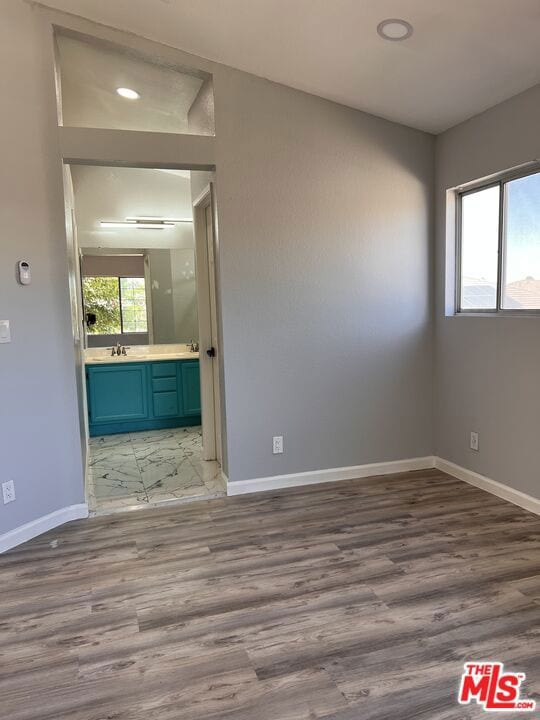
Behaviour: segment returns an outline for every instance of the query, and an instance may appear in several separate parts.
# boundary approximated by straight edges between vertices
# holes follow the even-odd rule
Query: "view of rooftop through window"
[[[462,279],[461,292],[461,307],[468,309],[495,309],[498,265],[497,255],[498,251],[499,185],[462,196],[461,262]]]
[[[497,310],[499,265],[498,258],[501,252],[501,308],[508,310],[540,310],[540,172],[512,180],[495,184],[461,196],[461,277],[460,310]],[[502,234],[499,230],[501,201],[503,205]]]
[[[540,173],[513,180],[507,184],[504,266],[505,270],[503,304],[504,308],[540,308]]]

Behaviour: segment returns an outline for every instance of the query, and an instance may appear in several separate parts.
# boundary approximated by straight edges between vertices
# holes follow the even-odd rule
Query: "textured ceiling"
[[[100,228],[100,220],[124,220],[128,217],[145,216],[192,218],[190,171],[183,171],[134,168],[71,165],[74,190],[78,237],[79,245],[83,248],[171,248],[194,247],[193,227],[191,223],[182,223],[165,230],[117,228]]]
[[[147,37],[205,57],[423,130],[437,133],[540,82],[540,0],[135,0],[48,0],[46,4]],[[405,42],[384,42],[375,32],[380,19],[402,17],[414,25],[414,36]]]

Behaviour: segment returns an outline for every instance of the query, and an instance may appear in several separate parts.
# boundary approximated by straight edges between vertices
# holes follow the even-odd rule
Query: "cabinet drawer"
[[[166,392],[177,391],[177,381],[176,377],[158,377],[152,379],[152,388],[154,392]]]
[[[173,362],[158,362],[153,364],[152,365],[152,377],[172,377],[176,375],[176,364]]]
[[[153,408],[155,417],[172,417],[180,415],[179,411],[178,392],[160,392],[153,394]]]

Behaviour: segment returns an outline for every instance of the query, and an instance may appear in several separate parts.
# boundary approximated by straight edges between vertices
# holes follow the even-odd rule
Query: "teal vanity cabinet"
[[[163,361],[150,364],[150,369],[152,389],[152,400],[153,414],[154,418],[175,418],[183,415],[183,410],[182,395],[180,391],[182,370],[182,364],[178,362]]]
[[[199,361],[193,362],[188,361],[182,364],[182,391],[184,406],[184,415],[189,416],[201,416],[201,411],[200,375],[199,368]]]
[[[160,361],[99,363],[86,365],[87,390],[90,436],[200,424],[201,418],[199,360],[165,360]]]
[[[122,365],[111,365],[91,366],[87,367],[88,389],[88,401],[90,412],[90,423],[94,424],[116,422],[114,423],[144,420],[148,418],[148,398],[146,372],[146,364],[138,363],[127,363]]]

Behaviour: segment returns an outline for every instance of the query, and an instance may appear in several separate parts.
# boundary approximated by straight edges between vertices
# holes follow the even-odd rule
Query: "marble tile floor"
[[[204,498],[222,497],[226,494],[219,464],[214,461],[203,461],[202,456],[202,429],[198,426],[94,437],[90,439],[87,497],[91,514],[102,514],[167,502],[186,502]]]

